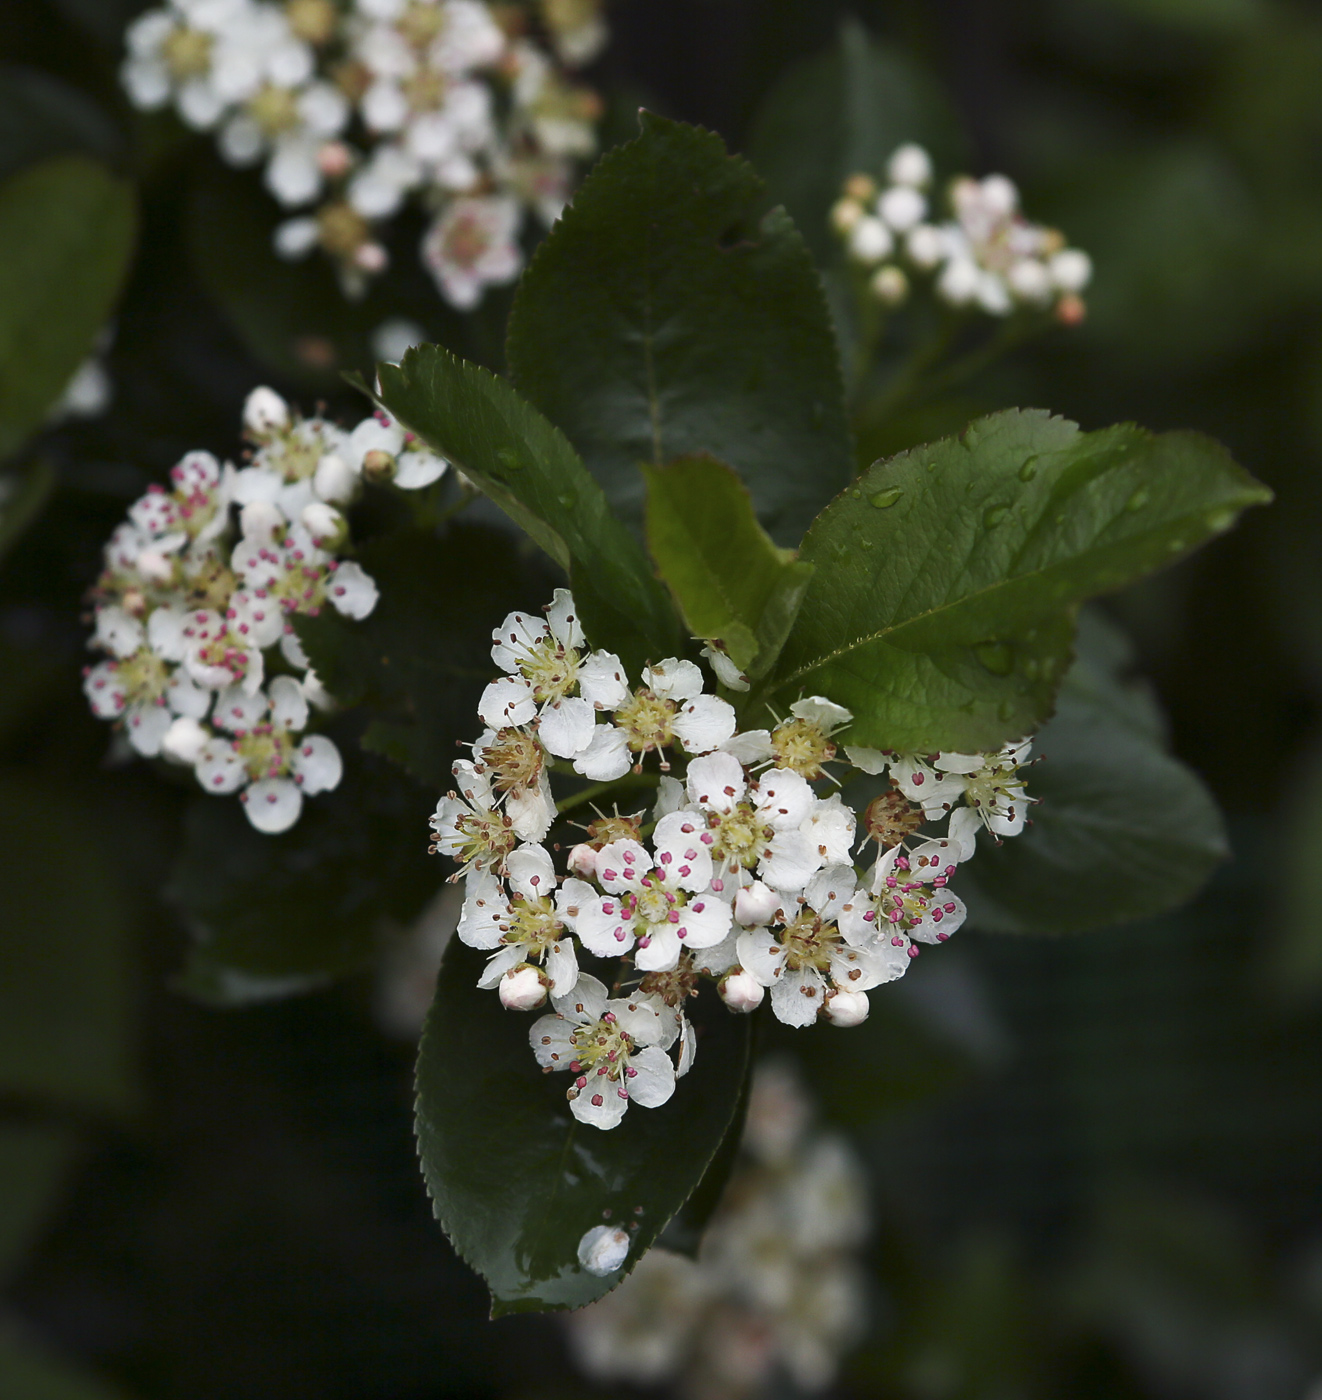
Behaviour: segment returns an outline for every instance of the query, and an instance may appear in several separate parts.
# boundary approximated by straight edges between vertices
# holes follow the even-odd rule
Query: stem
[[[1036,318],[1024,316],[1002,325],[1001,329],[979,347],[952,361],[921,386],[925,396],[946,391],[988,368],[1011,351],[1040,332],[1044,328]]]
[[[866,407],[867,418],[875,421],[886,418],[919,389],[924,375],[940,360],[947,350],[959,324],[959,317],[946,313],[934,334],[914,351],[892,378],[882,394]]]
[[[659,774],[648,772],[630,772],[618,779],[593,784],[560,800],[557,804],[557,813],[561,815],[579,806],[616,792],[642,787],[656,787],[659,783]]]

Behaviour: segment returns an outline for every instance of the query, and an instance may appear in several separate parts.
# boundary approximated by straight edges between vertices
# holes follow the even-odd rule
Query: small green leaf
[[[14,452],[41,423],[91,349],[95,337],[109,318],[127,270],[134,236],[135,212],[131,186],[83,156],[65,156],[34,165],[0,184],[0,460]]]
[[[612,512],[604,494],[566,438],[506,381],[431,344],[408,351],[400,365],[379,365],[380,401],[390,413],[465,473],[570,574],[583,624],[591,643],[616,651],[630,670],[682,651],[683,635],[666,591],[654,576],[642,549]]]
[[[681,459],[663,468],[643,467],[647,488],[646,534],[650,551],[678,603],[690,632],[698,638],[722,640],[736,665],[753,674],[763,674],[773,662],[790,629],[813,570],[811,565],[797,562],[793,551],[778,548],[759,525],[747,490],[728,465],[706,456]]]
[[[1127,639],[1099,615],[1085,613],[1081,619],[1078,659],[1062,686],[1056,715],[1039,734],[1034,751],[1043,760],[1028,772],[1028,792],[1042,801],[1031,810],[1032,826],[998,847],[984,836],[976,858],[960,870],[959,887],[977,927],[997,932],[1034,933],[1078,932],[1168,912],[1193,897],[1229,852],[1218,807],[1199,776],[1167,751],[1162,717],[1147,692],[1124,676],[1132,660]]]
[[[669,1102],[656,1109],[632,1108],[617,1128],[605,1132],[574,1121],[566,1104],[567,1075],[540,1072],[527,1040],[533,1019],[504,1011],[494,993],[474,987],[486,958],[454,939],[446,950],[436,995],[420,1047],[417,1072],[417,1130],[423,1169],[437,1218],[462,1258],[484,1276],[492,1293],[493,1314],[579,1307],[607,1293],[645,1252],[699,1184],[731,1127],[749,1069],[750,1018],[731,1016],[710,991],[688,1004],[700,1038],[696,1062]],[[623,1272],[601,1279],[583,1271],[576,1260],[579,1241],[588,1230],[609,1221],[629,1230],[634,1238]]]
[[[1212,440],[1190,432],[1154,435],[1128,424],[1084,435],[1074,424],[1038,411],[1009,410],[978,420],[959,438],[942,440],[876,464],[822,513],[805,538],[800,557],[818,567],[764,696],[785,701],[807,693],[821,693],[854,710],[853,742],[908,751],[985,750],[1037,729],[1046,719],[1069,662],[1070,612],[1079,603],[1169,565],[1232,524],[1241,510],[1272,496]]]
[[[522,280],[510,320],[507,353],[514,383],[570,438],[625,519],[640,520],[644,501],[636,466],[707,452],[731,464],[748,484],[759,516],[778,540],[793,544],[810,518],[849,477],[853,462],[839,360],[818,276],[801,237],[782,209],[763,214],[765,184],[745,161],[729,156],[719,136],[643,112],[641,137],[604,155],[551,232]]]

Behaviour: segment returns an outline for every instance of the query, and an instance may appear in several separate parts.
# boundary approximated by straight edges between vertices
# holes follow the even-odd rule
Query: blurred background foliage
[[[638,103],[713,127],[756,161],[835,281],[825,212],[843,177],[916,137],[957,168],[1010,173],[1031,216],[1060,226],[1098,265],[1085,326],[1053,334],[949,392],[879,409],[864,383],[854,404],[861,459],[959,428],[974,413],[1009,404],[1045,405],[1092,428],[1117,420],[1210,431],[1277,492],[1279,503],[1179,570],[1112,600],[1169,715],[1175,750],[1207,779],[1227,809],[1235,856],[1193,906],[1170,918],[1059,940],[968,932],[884,995],[846,1049],[829,1030],[792,1041],[833,1120],[852,1132],[869,1162],[875,1195],[873,1327],[840,1383],[843,1393],[937,1400],[1097,1397],[1300,1400],[1322,1375],[1322,92],[1322,12],[1282,0],[617,0],[612,47],[588,75],[609,99],[608,139],[629,135]],[[0,763],[0,1393],[15,1400],[331,1400],[582,1393],[550,1319],[482,1323],[485,1295],[433,1228],[410,1141],[410,1045],[381,1034],[369,972],[327,986],[326,972],[363,968],[439,888],[442,871],[417,850],[381,852],[377,886],[296,878],[303,847],[362,860],[426,794],[372,752],[360,759],[374,817],[325,805],[279,851],[150,771],[123,761],[83,703],[81,599],[124,507],[190,447],[232,453],[242,397],[256,381],[356,414],[338,371],[368,366],[370,329],[402,313],[455,350],[498,367],[507,294],[463,320],[444,308],[407,252],[418,230],[402,227],[395,269],[365,303],[345,303],[321,264],[280,265],[267,253],[275,206],[170,120],[132,113],[117,91],[118,43],[133,0],[6,0],[0,55]],[[99,419],[38,425],[109,315],[113,405]],[[434,623],[452,661],[476,634],[441,605]],[[502,585],[472,596],[478,632],[514,601]]]

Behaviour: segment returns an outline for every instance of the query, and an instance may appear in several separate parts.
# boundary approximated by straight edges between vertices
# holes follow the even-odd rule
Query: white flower
[[[516,238],[523,217],[516,200],[502,196],[485,196],[454,199],[425,235],[421,249],[422,259],[445,299],[458,310],[471,310],[480,302],[486,286],[507,284],[517,276],[524,260]]]
[[[502,871],[519,838],[511,818],[497,806],[497,800],[488,777],[472,763],[462,760],[454,764],[453,771],[459,790],[441,799],[431,820],[434,837],[434,849],[459,862],[465,874],[474,871]]]
[[[922,943],[944,942],[964,922],[967,912],[963,902],[948,889],[948,881],[955,869],[955,862],[945,863],[940,843],[932,842],[910,854],[898,845],[881,854],[874,869],[871,888],[878,897],[873,927],[881,938],[890,930],[892,942],[897,934]],[[856,919],[852,931],[863,936],[862,924]],[[868,910],[862,914],[862,923],[871,923]]]
[[[653,836],[654,856],[639,842],[628,838],[608,843],[596,854],[596,877],[606,892],[581,907],[576,928],[581,943],[600,957],[618,956],[636,947],[635,964],[642,971],[665,971],[675,968],[684,948],[709,948],[723,941],[731,926],[731,905],[710,892],[712,865],[708,851],[690,819],[681,811],[659,820]]]
[[[550,853],[538,845],[524,845],[510,853],[504,867],[510,891],[489,870],[478,870],[469,875],[463,913],[457,929],[459,938],[471,947],[495,951],[477,985],[484,988],[495,986],[512,968],[524,963],[542,963],[554,995],[570,991],[579,977],[572,933],[579,911],[597,896],[595,890],[583,881],[570,876],[559,886]]]
[[[887,177],[893,184],[911,186],[921,189],[930,183],[933,175],[931,158],[923,147],[914,143],[906,143],[897,148],[887,162]]]
[[[570,992],[553,998],[555,1013],[541,1017],[530,1029],[530,1042],[539,1065],[546,1069],[569,1071],[575,1080],[567,1095],[574,1118],[604,1130],[620,1123],[631,1101],[643,1107],[656,1107],[669,1100],[675,1090],[675,1068],[661,1047],[667,1030],[655,1007],[621,998],[608,999],[606,987],[594,977],[583,975]]]
[[[1027,795],[1018,770],[1027,763],[1032,741],[1025,738],[994,754],[980,755],[945,753],[935,756],[934,766],[943,771],[944,782],[956,785],[964,799],[987,828],[998,837],[1018,835],[1024,828],[1027,810],[1032,800]]]

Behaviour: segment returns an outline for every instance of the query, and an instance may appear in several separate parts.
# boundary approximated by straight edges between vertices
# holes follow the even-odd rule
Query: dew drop
[[[872,506],[881,509],[892,507],[899,500],[903,493],[901,488],[895,487],[880,492],[869,498]]]
[[[1140,486],[1130,496],[1125,504],[1125,510],[1129,512],[1136,512],[1144,507],[1148,502],[1150,494],[1146,487]]]
[[[522,468],[523,464],[517,453],[507,448],[497,448],[495,454],[498,460],[506,467],[511,470],[518,470]]]
[[[557,497],[559,504],[567,508],[571,507],[575,504],[576,500],[574,493],[570,492],[559,493]]]
[[[1209,513],[1206,518],[1207,528],[1218,532],[1226,529],[1234,522],[1235,512],[1231,509],[1226,508]]]
[[[1168,544],[1168,551],[1172,553],[1177,553],[1183,551],[1185,547],[1185,542],[1181,539],[1177,538],[1171,540]]]
[[[986,510],[983,517],[983,523],[986,528],[993,528],[1005,518],[1009,512],[1009,507],[1005,505],[996,505]]]
[[[853,488],[850,493],[853,499],[860,499],[862,494],[860,488]]]
[[[1022,669],[1025,676],[1030,682],[1036,682],[1040,677],[1042,668],[1040,662],[1035,658],[1029,658],[1024,661]]]
[[[1018,472],[1018,476],[1021,481],[1026,482],[1032,481],[1035,477],[1037,473],[1037,459],[1031,456],[1021,467]]]
[[[1009,675],[1013,668],[1013,652],[1011,647],[1003,642],[987,642],[974,646],[974,653],[980,663],[989,671],[996,675],[1003,676]]]

